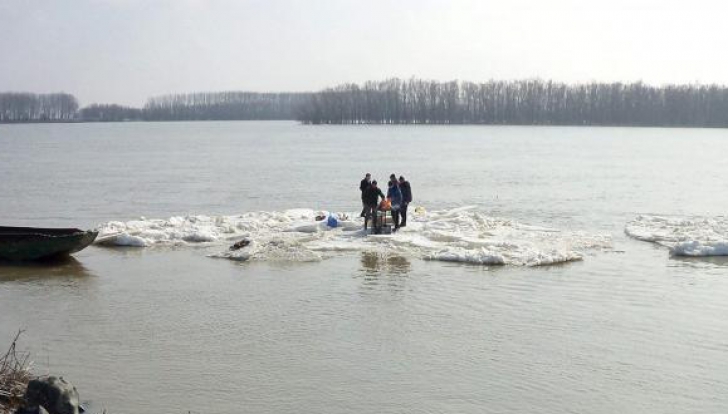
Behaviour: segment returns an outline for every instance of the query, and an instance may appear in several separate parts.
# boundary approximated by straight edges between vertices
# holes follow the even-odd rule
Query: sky
[[[77,96],[81,104],[112,103],[140,106],[151,96],[198,91],[244,90],[249,91],[313,91],[342,83],[414,77],[444,81],[537,78],[568,82],[606,81],[638,81],[658,85],[668,83],[728,83],[728,32],[725,28],[728,2],[699,0],[389,0],[9,0],[0,0],[0,91],[69,92]]]

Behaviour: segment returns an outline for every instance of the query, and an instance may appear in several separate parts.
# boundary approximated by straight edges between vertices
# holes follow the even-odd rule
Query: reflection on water
[[[8,262],[0,261],[0,282],[25,280],[29,279],[52,278],[64,277],[69,278],[84,278],[94,276],[81,262],[72,256],[69,256],[48,261],[30,262]]]
[[[670,266],[685,266],[701,268],[717,266],[720,267],[728,267],[728,256],[715,256],[697,257],[675,256],[670,256]]]
[[[393,253],[362,252],[360,257],[361,267],[360,272],[363,276],[363,282],[362,287],[366,290],[376,290],[381,287],[390,292],[402,292],[405,288],[409,273],[412,269],[409,259],[403,256]]]
[[[394,254],[382,254],[374,252],[363,252],[361,255],[361,260],[362,270],[368,275],[378,275],[383,273],[388,274],[405,274],[411,272],[411,264],[408,258]]]

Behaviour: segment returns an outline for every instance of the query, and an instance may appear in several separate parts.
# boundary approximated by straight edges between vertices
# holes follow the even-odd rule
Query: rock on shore
[[[16,411],[16,414],[78,414],[84,411],[80,408],[79,401],[79,395],[77,389],[72,384],[61,377],[50,376],[45,378],[34,379],[29,382],[25,396],[25,406]]]

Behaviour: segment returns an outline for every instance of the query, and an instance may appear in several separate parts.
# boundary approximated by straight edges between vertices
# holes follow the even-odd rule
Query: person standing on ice
[[[391,202],[391,212],[393,220],[394,226],[394,230],[392,231],[396,231],[400,228],[399,217],[400,209],[403,201],[402,194],[396,177],[393,173],[390,179],[389,186],[388,190],[387,197]]]
[[[389,182],[390,184],[394,184],[398,183],[396,176],[393,172],[389,177]]]
[[[365,207],[365,214],[364,229],[367,229],[368,222],[371,217],[374,226],[378,225],[377,224],[376,215],[380,196],[382,200],[386,198],[385,197],[381,190],[377,186],[377,181],[373,180],[370,185],[363,193],[362,199]]]
[[[365,192],[371,185],[371,175],[370,173],[366,173],[365,177],[361,180],[360,185],[361,196],[363,209],[360,215],[360,217],[365,217],[366,215],[367,205],[364,200],[364,196]]]
[[[399,185],[403,200],[401,205],[400,212],[401,220],[400,227],[406,227],[407,217],[407,211],[409,203],[412,201],[412,195],[410,183],[401,175],[399,178]]]

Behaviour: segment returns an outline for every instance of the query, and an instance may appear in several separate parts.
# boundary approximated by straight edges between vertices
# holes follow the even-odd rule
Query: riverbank
[[[23,331],[19,331],[15,336],[7,352],[0,359],[0,414],[77,414],[85,411],[80,404],[78,391],[73,385],[62,377],[35,375],[32,371],[32,362],[29,354],[18,350],[18,341]]]

